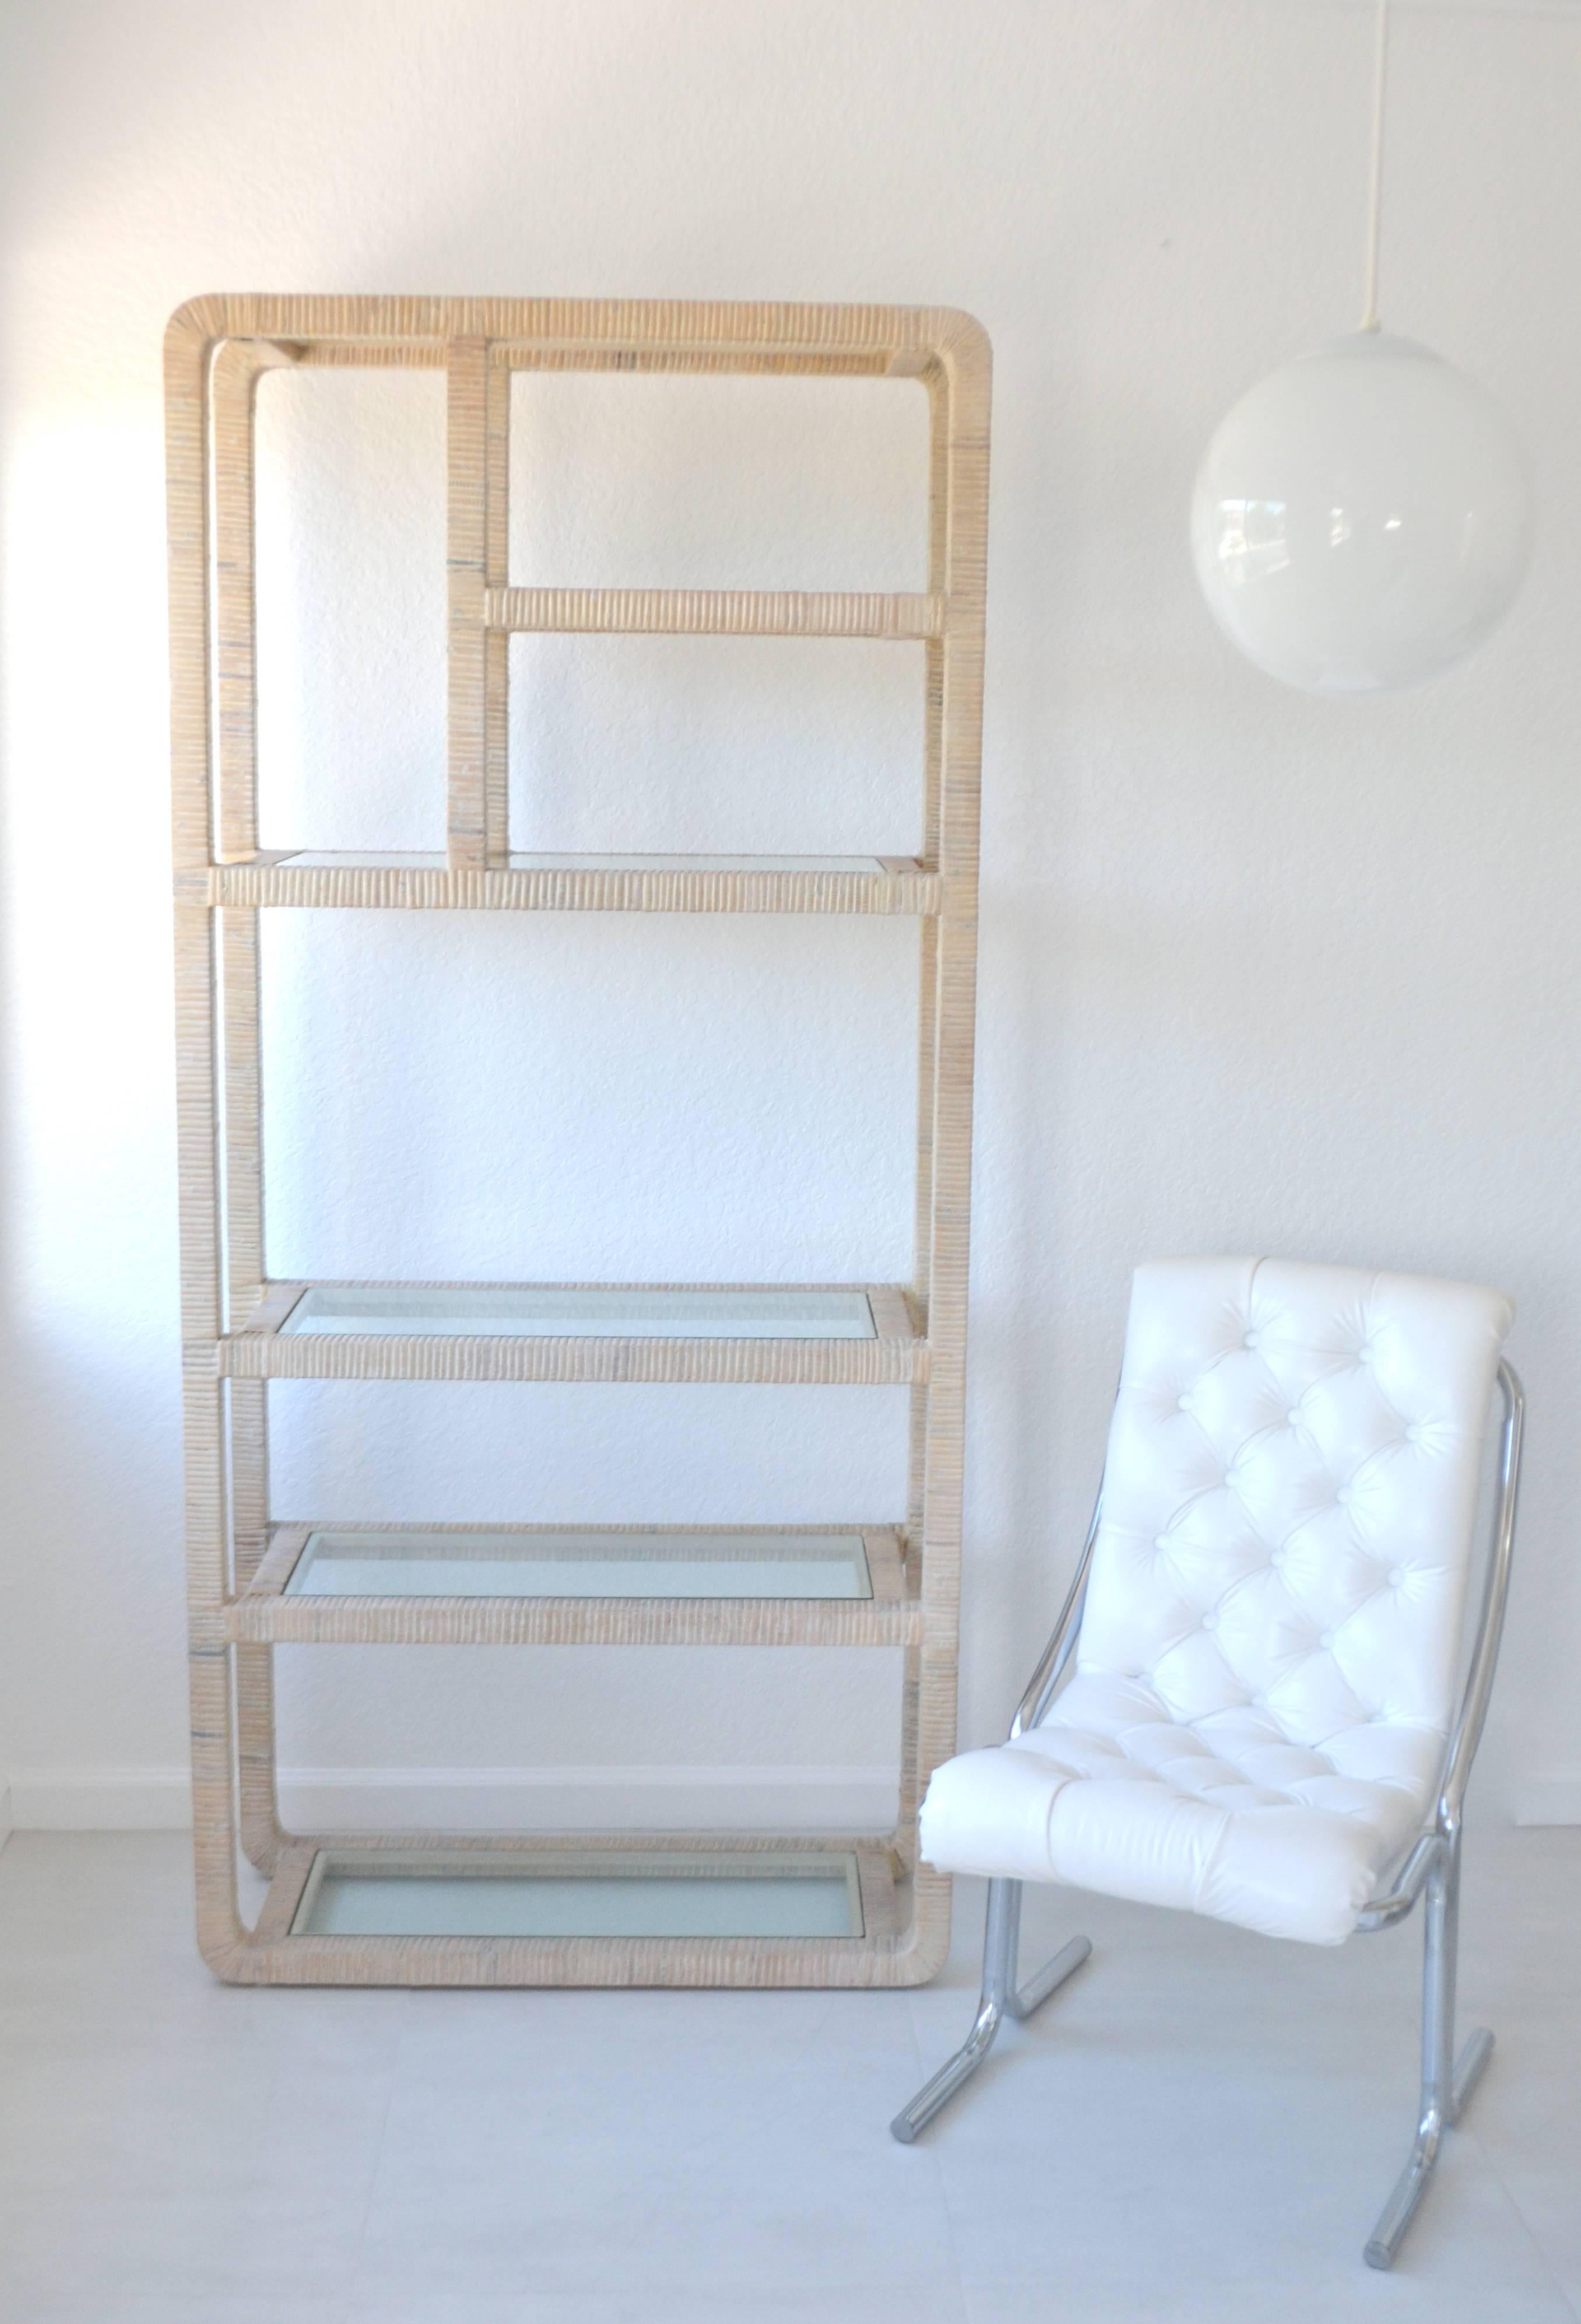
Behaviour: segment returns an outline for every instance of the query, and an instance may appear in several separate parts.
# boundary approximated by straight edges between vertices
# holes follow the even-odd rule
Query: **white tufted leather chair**
[[[1390,2266],[1439,2153],[1493,2046],[1484,2030],[1453,2060],[1454,1967],[1462,1798],[1493,1683],[1513,1535],[1522,1420],[1521,1387],[1500,1352],[1514,1311],[1495,1291],[1432,1279],[1264,1259],[1161,1261],[1137,1269],[1101,1491],[1074,1588],[1004,1746],[965,1753],[936,1769],[921,1812],[920,1852],[934,1867],[990,1879],[982,2002],[970,2039],[891,2127],[910,2142],[979,2064],[1006,2015],[1025,2018],[1088,1957],[1078,1937],[1021,1993],[1014,1981],[1022,1881],[1054,1882],[1208,1914],[1269,1935],[1330,1944],[1400,1919],[1427,1892],[1422,2108],[1411,2160],[1365,2252],[1371,2265]],[[1496,1378],[1505,1403],[1494,1545],[1467,1682],[1457,1684],[1486,1411]],[[1382,1877],[1410,1849],[1395,1882]]]

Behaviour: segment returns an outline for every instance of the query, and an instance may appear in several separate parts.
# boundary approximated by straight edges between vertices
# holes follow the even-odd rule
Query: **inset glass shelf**
[[[877,856],[740,855],[728,854],[537,853],[510,853],[501,869],[576,872],[676,871],[763,872],[845,872],[878,875],[887,868]],[[402,871],[444,871],[448,858],[439,853],[298,853],[280,856],[280,863],[304,869],[338,870],[346,867]]]
[[[320,1849],[315,1858],[290,1929],[292,1936],[519,1938],[861,1938],[865,1932],[857,1855],[850,1852],[709,1853],[657,1849],[539,1853],[529,1865],[500,1854],[468,1857],[461,1851]]]
[[[496,1530],[416,1532],[322,1529],[311,1532],[281,1594],[305,1596],[869,1600],[874,1592],[861,1535],[672,1533],[657,1536]]]
[[[624,1289],[611,1286],[520,1288],[486,1285],[421,1288],[396,1285],[355,1287],[314,1286],[305,1291],[279,1328],[281,1335],[342,1334],[399,1336],[869,1340],[878,1336],[867,1294],[856,1290],[752,1289]]]

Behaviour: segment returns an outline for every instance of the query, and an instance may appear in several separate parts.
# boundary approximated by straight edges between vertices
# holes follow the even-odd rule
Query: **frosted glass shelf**
[[[779,872],[882,873],[887,865],[877,856],[838,856],[629,853],[592,854],[510,853],[503,867],[511,871],[580,872],[614,872],[678,871],[768,872]],[[349,853],[299,852],[280,856],[280,863],[305,869],[335,870],[353,866],[375,870],[444,871],[448,860],[443,853]]]
[[[860,1938],[865,1932],[856,1854],[766,1851],[754,1857],[660,1849],[573,1852],[538,1858],[529,1868],[500,1856],[466,1858],[456,1851],[356,1851],[325,1849],[317,1855],[290,1926],[291,1936],[792,1938]]]
[[[281,1594],[307,1596],[869,1600],[874,1593],[860,1534],[812,1537],[792,1534],[674,1534],[643,1538],[628,1533],[402,1532],[318,1529],[311,1533]]]
[[[869,1300],[862,1291],[784,1289],[723,1290],[452,1286],[428,1289],[376,1286],[362,1287],[314,1286],[303,1292],[279,1329],[282,1336],[329,1334],[537,1338],[872,1340],[878,1336]]]

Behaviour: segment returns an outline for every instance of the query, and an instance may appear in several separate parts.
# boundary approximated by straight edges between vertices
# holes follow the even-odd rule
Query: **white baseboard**
[[[860,1766],[602,1766],[486,1768],[281,1768],[280,1784],[282,1821],[302,1831],[751,1831],[885,1832],[896,1813],[897,1779],[895,1769]],[[10,1779],[11,1821],[17,1831],[175,1830],[190,1824],[189,1783],[186,1767],[73,1768],[14,1770]]]
[[[454,1768],[282,1768],[280,1780],[282,1819],[290,1828],[303,1831],[752,1831],[883,1832],[894,1824],[898,1795],[895,1770],[866,1766],[586,1766],[551,1767]],[[16,1769],[0,1788],[0,1847],[12,1831],[180,1830],[190,1826],[189,1779],[185,1766],[73,1767]],[[1581,1825],[1581,1772],[1529,1778],[1514,1791],[1514,1821],[1521,1827]]]
[[[1515,1821],[1520,1827],[1581,1824],[1581,1771],[1530,1778],[1517,1787],[1515,1801]]]
[[[176,1830],[189,1827],[191,1821],[188,1770],[184,1766],[123,1767],[68,1766],[13,1770],[9,1781],[12,1827],[14,1831]]]

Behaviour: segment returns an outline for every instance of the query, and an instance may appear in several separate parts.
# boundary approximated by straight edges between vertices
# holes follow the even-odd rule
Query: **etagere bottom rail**
[[[334,1835],[294,1837],[283,1848],[255,1925],[210,1964],[230,1982],[265,1985],[385,1985],[406,1987],[875,1987],[917,1985],[935,1974],[949,1934],[949,1881],[924,1870],[906,1876],[886,1840],[869,1837],[641,1833],[638,1835]]]

